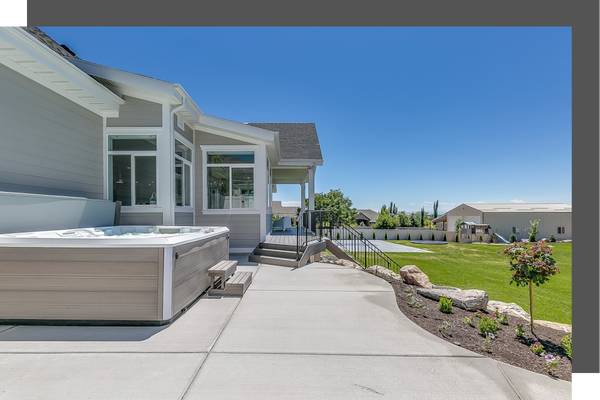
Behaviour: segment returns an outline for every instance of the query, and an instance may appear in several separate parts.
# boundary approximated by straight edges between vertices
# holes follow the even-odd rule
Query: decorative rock
[[[534,325],[538,325],[547,327],[558,330],[561,330],[565,332],[565,334],[569,334],[572,333],[572,325],[548,321],[538,320],[534,320]]]
[[[521,318],[526,320],[530,320],[530,315],[521,307],[515,303],[507,303],[499,301],[490,300],[488,303],[487,310],[488,313],[493,313],[497,308],[499,312],[506,312],[509,316]]]
[[[400,268],[399,274],[404,281],[409,284],[418,286],[426,288],[433,288],[433,285],[430,281],[427,275],[422,272],[416,265],[408,265]]]
[[[373,266],[369,267],[368,266],[367,271],[374,273],[376,275],[384,277],[390,280],[402,281],[402,280],[401,276],[388,269],[381,266],[375,265]]]
[[[486,291],[474,289],[462,290],[457,288],[445,287],[443,288],[439,287],[429,289],[425,288],[418,288],[417,293],[423,296],[437,301],[442,297],[446,297],[451,300],[453,305],[460,308],[470,311],[486,310],[489,301]]]

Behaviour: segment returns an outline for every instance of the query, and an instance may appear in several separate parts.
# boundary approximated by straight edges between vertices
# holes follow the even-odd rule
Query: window
[[[112,135],[108,137],[109,163],[109,176],[111,180],[109,187],[109,197],[114,201],[121,201],[123,206],[142,205],[157,205],[156,186],[156,135]]]
[[[207,209],[250,209],[254,208],[254,151],[248,151],[227,152],[223,151],[209,151],[206,153],[207,161]]]
[[[515,227],[512,227],[512,233],[517,234],[521,233],[519,232],[519,228]]]
[[[565,227],[558,227],[558,234],[564,234],[565,232]]]
[[[174,158],[175,166],[175,206],[184,206],[188,207],[191,206],[192,198],[191,193],[192,187],[191,183],[192,177],[191,178],[192,164],[192,150],[178,140],[175,140],[175,154]]]

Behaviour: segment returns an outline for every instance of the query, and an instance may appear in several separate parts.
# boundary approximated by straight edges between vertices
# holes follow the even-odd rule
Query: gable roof
[[[480,211],[489,213],[492,212],[572,212],[572,206],[562,203],[464,203],[468,206]]]
[[[364,209],[362,210],[357,210],[357,214],[363,214],[362,215],[365,217],[370,221],[375,221],[378,219],[379,215],[379,213],[375,211],[368,209]],[[358,219],[358,215],[357,215],[357,219]]]
[[[73,51],[66,46],[58,44],[57,42],[37,27],[31,26],[25,26],[20,28],[26,32],[39,41],[58,54],[64,57],[70,57],[74,58],[79,59]]]
[[[283,160],[313,160],[322,162],[323,160],[316,128],[315,123],[245,123],[248,125],[280,133],[279,134],[280,158]]]

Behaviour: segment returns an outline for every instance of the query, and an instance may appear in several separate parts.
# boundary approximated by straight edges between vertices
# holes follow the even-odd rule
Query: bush
[[[509,239],[509,242],[512,243],[516,242],[517,241],[517,237],[516,237],[515,233],[512,233]]]
[[[372,239],[375,240],[376,240],[376,236],[375,232],[373,232]]]
[[[399,233],[397,233],[396,240],[400,240],[399,235]]]
[[[409,240],[411,240],[411,236],[409,232],[407,240],[411,241]]]
[[[453,311],[452,301],[449,299],[445,297],[441,297],[439,300],[439,308],[441,312],[446,313],[452,313]]]
[[[352,237],[350,233],[348,235],[348,240],[352,240]]]
[[[363,232],[360,232],[360,239],[363,240],[364,239],[363,234]]]
[[[479,238],[479,242],[483,242],[483,238],[480,234]]]
[[[435,241],[435,235],[433,232],[431,235],[431,240],[434,241]]]
[[[489,243],[493,243],[493,236],[491,235],[489,235],[488,241]]]
[[[566,353],[567,353],[568,357],[572,359],[572,335],[571,334],[564,336],[561,340],[561,345]]]
[[[384,239],[384,240],[388,240],[388,236],[387,232],[385,232]]]
[[[552,234],[549,239],[551,243],[552,242],[556,242],[556,237]]]
[[[423,240],[423,238],[422,234],[420,234],[419,239],[419,240]]]
[[[443,241],[447,241],[446,233],[444,233],[443,236]]]
[[[340,234],[341,233],[337,232],[336,237],[337,240],[340,240]]]
[[[529,237],[529,240],[531,243],[536,242],[536,238],[532,233]]]
[[[459,234],[455,234],[455,242],[457,242],[458,244],[459,240]]]
[[[476,324],[479,330],[481,335],[485,337],[490,333],[495,335],[499,327],[498,322],[496,318],[491,318],[485,315],[482,315],[481,321]]]

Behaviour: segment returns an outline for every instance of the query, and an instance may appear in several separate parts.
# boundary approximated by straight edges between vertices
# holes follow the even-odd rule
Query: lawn
[[[432,251],[435,253],[385,253],[401,266],[408,265],[416,265],[428,276],[433,284],[441,286],[452,286],[464,289],[478,289],[485,290],[491,300],[517,303],[529,313],[529,302],[528,287],[518,287],[510,283],[510,273],[507,260],[503,255],[498,253],[505,246],[494,245],[449,243],[445,245],[428,245],[412,244],[408,241],[391,241],[391,242]],[[553,254],[560,272],[550,278],[549,282],[533,288],[534,306],[534,319],[572,324],[572,298],[571,294],[572,280],[572,245],[568,243],[553,243]]]

